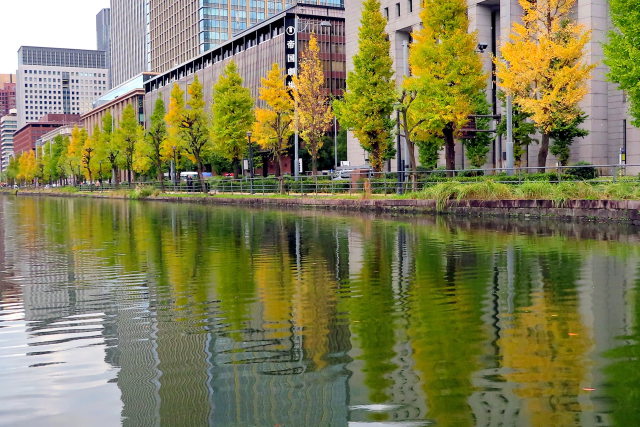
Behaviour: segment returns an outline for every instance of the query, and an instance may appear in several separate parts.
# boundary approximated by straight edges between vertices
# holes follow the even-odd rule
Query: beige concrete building
[[[586,60],[597,65],[589,84],[589,93],[581,103],[581,107],[589,117],[583,127],[591,132],[588,137],[575,141],[572,150],[571,163],[582,160],[597,164],[617,164],[620,150],[626,146],[627,164],[640,164],[640,131],[632,127],[626,113],[627,105],[622,93],[606,80],[607,67],[603,63],[602,44],[611,28],[607,0],[589,0],[576,2],[575,18],[592,32],[592,38],[587,47]],[[488,45],[482,56],[486,71],[491,77],[492,67],[492,53],[497,55],[501,41],[507,39],[513,23],[521,19],[522,11],[517,0],[467,0],[469,8],[470,31],[478,30],[478,43]],[[419,27],[420,0],[381,0],[382,13],[389,18],[387,29],[391,42],[396,75],[402,77],[406,68],[406,52],[402,45],[411,41],[410,33]],[[346,13],[346,47],[347,59],[357,52],[357,33],[360,20],[362,0],[350,0],[345,3]],[[366,155],[355,139],[350,137],[348,147],[348,157],[352,166],[365,164]],[[493,148],[487,158],[487,167],[503,167],[504,143],[497,137]],[[495,112],[500,114],[502,109],[496,99],[496,86],[490,76],[487,81],[487,97]],[[535,165],[538,147],[532,144],[528,156],[529,164]],[[458,147],[457,152],[457,167],[463,167],[466,163]],[[556,159],[550,154],[547,164],[556,165]],[[346,69],[351,70],[353,65],[348,60]]]
[[[138,121],[141,125],[145,122],[144,99],[145,92],[144,87],[145,82],[156,76],[156,73],[145,72],[139,75],[106,93],[94,102],[94,108],[81,117],[81,124],[91,136],[96,126],[102,128],[102,122],[104,117],[109,113],[111,114],[114,128],[118,126],[125,108],[132,104],[137,114]],[[153,106],[150,107],[149,114],[153,111]]]

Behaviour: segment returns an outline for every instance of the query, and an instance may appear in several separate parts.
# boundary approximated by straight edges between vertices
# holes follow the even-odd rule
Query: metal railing
[[[371,192],[373,194],[394,194],[420,191],[427,187],[446,182],[471,183],[489,180],[496,183],[513,184],[521,184],[527,181],[542,181],[552,183],[560,183],[566,181],[582,181],[593,184],[622,182],[640,182],[639,176],[629,174],[630,168],[640,172],[640,165],[577,165],[548,167],[543,174],[538,167],[515,167],[512,174],[508,176],[506,168],[450,170],[438,169],[428,171],[402,172],[374,172],[368,169],[343,170],[331,175],[304,176],[296,177],[286,176],[280,179],[272,176],[251,178],[247,177],[235,179],[230,177],[207,178],[204,191],[199,180],[174,182],[144,181],[131,183],[123,182],[116,185],[107,183],[81,184],[75,186],[78,190],[96,192],[119,190],[149,189],[174,193],[245,194],[265,195],[282,193],[293,195],[324,195]]]

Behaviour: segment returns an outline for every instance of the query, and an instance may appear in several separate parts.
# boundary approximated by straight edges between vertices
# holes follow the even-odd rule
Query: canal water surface
[[[610,225],[461,220],[426,217],[343,216],[329,212],[271,211],[121,201],[15,197],[0,197],[0,425],[261,426],[573,426],[640,426],[640,352],[639,233],[631,227]]]

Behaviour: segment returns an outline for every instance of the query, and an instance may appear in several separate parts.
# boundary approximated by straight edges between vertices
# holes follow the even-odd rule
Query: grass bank
[[[298,209],[302,208],[397,213],[413,213],[446,214],[462,216],[477,216],[557,218],[626,222],[640,225],[640,182],[601,183],[573,182],[552,183],[546,182],[526,182],[518,184],[508,184],[487,180],[478,182],[444,182],[429,186],[420,191],[401,195],[357,194],[289,194],[285,195],[273,194],[260,195],[220,193],[216,194],[188,193],[163,193],[151,187],[140,187],[132,190],[94,191],[80,191],[74,188],[36,189],[17,189],[17,195],[47,195],[65,197],[86,197],[159,201],[166,202],[248,206],[270,208]],[[3,190],[8,193],[16,193],[16,190]]]
[[[555,207],[562,207],[567,201],[574,200],[640,200],[640,184],[636,181],[632,182],[602,183],[592,183],[581,181],[554,183],[529,181],[518,184],[507,184],[486,180],[481,182],[465,183],[452,181],[440,183],[426,188],[422,191],[409,193],[400,197],[408,199],[435,200],[437,205],[441,210],[450,200],[547,200],[552,202]]]

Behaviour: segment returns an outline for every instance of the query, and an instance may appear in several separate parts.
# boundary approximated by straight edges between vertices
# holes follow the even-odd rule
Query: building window
[[[386,7],[384,9],[384,14],[386,19],[388,20],[389,18],[389,9],[390,8]]]
[[[407,0],[408,12],[411,13],[413,12],[413,0]]]
[[[399,17],[400,17],[401,13],[401,10],[400,3],[396,3],[396,16]]]

